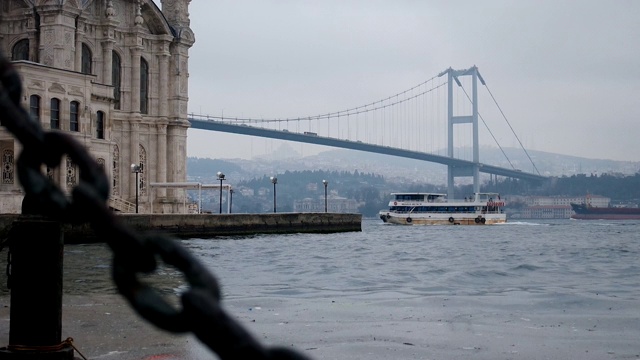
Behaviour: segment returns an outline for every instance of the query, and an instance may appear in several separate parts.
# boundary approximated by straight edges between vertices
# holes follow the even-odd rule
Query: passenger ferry
[[[498,193],[476,193],[464,199],[456,200],[448,200],[446,194],[432,193],[392,193],[393,198],[389,203],[389,209],[380,211],[379,215],[384,223],[410,225],[477,225],[506,223],[506,214],[504,210],[505,203]]]

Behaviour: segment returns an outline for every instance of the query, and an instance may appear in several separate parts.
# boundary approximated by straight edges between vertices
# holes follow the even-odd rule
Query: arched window
[[[61,101],[60,100],[56,98],[52,98],[50,102],[50,128],[53,129],[60,129],[60,105]]]
[[[100,111],[97,112],[96,123],[96,137],[99,139],[104,139],[104,112]]]
[[[121,61],[120,56],[114,50],[112,53],[112,85],[114,88],[114,109],[121,110],[121,93],[120,89],[121,85]]]
[[[90,49],[87,45],[83,43],[82,46],[82,55],[81,72],[84,74],[92,74],[92,53]]]
[[[19,41],[14,45],[12,52],[12,59],[13,61],[24,60],[29,60],[29,41],[28,39],[24,39]]]
[[[148,114],[148,101],[149,79],[149,66],[147,62],[142,58],[140,60],[140,112],[143,114]]]
[[[78,132],[79,130],[79,103],[76,101],[72,101],[70,104],[70,117],[69,130],[72,131]]]
[[[40,121],[40,96],[36,95],[31,95],[30,98],[30,103],[29,107],[30,111],[31,118],[38,122]]]

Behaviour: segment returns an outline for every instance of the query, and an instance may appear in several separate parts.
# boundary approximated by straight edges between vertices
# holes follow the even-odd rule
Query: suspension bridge
[[[539,182],[548,178],[541,175],[477,68],[473,67],[457,71],[450,68],[411,88],[380,100],[344,110],[309,116],[293,118],[247,118],[201,115],[190,114],[188,118],[192,128],[328,146],[395,156],[437,163],[447,166],[448,197],[453,197],[455,177],[473,177],[474,191],[480,192],[480,173]],[[518,169],[509,158],[489,125],[497,126],[495,116],[488,120],[479,110],[479,84],[485,87],[496,112],[517,141],[534,171],[528,172]],[[484,144],[488,143],[500,149],[508,166],[499,166],[480,162],[481,133]]]

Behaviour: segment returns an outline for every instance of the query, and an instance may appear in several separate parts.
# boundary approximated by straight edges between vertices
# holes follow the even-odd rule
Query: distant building
[[[567,219],[571,217],[572,211],[570,205],[537,205],[535,206],[530,206],[523,209],[521,217],[527,219]]]
[[[151,0],[40,1],[1,0],[0,7],[0,52],[9,57],[22,78],[23,88],[22,105],[44,129],[65,132],[86,146],[93,158],[104,168],[111,184],[110,197],[112,207],[134,202],[138,193],[141,212],[153,210],[162,213],[184,212],[184,189],[151,189],[150,183],[186,182],[186,157],[188,84],[188,51],[196,40],[190,26],[188,7],[191,0],[162,0],[163,11]],[[24,193],[17,179],[15,160],[21,152],[21,145],[4,127],[0,132],[0,150],[2,154],[2,182],[0,186],[0,213],[19,213]],[[42,169],[66,193],[80,181],[79,167],[67,156],[58,167]],[[130,168],[131,164],[143,164],[138,183]]]
[[[356,200],[352,199],[348,199],[341,197],[333,196],[328,198],[327,199],[327,211],[333,213],[358,213],[358,204]],[[315,199],[311,198],[307,198],[300,200],[294,200],[293,212],[325,212],[325,202],[324,197]]]
[[[570,218],[573,212],[570,205],[572,203],[585,203],[589,202],[592,206],[600,207],[604,207],[608,206],[610,202],[610,198],[597,195],[589,195],[580,197],[561,197],[555,196],[551,197],[543,196],[531,196],[522,198],[527,205],[521,212],[518,217],[525,219],[566,219]]]

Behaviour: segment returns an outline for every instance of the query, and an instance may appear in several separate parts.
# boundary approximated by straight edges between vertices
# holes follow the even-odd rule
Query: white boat
[[[389,209],[380,211],[379,216],[386,223],[408,225],[478,225],[506,223],[506,214],[504,210],[505,203],[498,193],[476,193],[469,197],[457,200],[448,200],[446,194],[434,193],[392,193],[393,198],[389,203]]]

